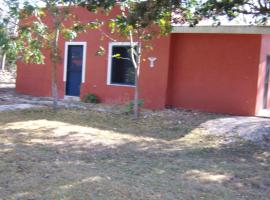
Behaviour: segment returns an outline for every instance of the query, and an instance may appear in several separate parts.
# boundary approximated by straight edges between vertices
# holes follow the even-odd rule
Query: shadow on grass
[[[57,121],[77,125],[96,128],[99,129],[111,131],[116,131],[120,133],[153,138],[166,140],[168,141],[178,139],[183,137],[191,131],[199,127],[203,123],[211,119],[226,117],[226,116],[218,114],[195,112],[186,110],[180,111],[169,111],[149,113],[137,120],[134,119],[129,115],[105,113],[82,110],[70,110],[60,109],[57,113],[49,109],[34,109],[30,110],[18,111],[2,113],[2,118],[0,115],[0,124],[31,120],[38,120],[45,119],[49,121]]]
[[[15,83],[8,83],[0,82],[0,86],[1,84],[5,84],[5,87],[1,86],[3,87],[0,87],[0,94],[10,94],[8,93],[13,94],[15,93]]]
[[[137,199],[263,199],[267,199],[269,194],[270,179],[269,170],[269,152],[251,143],[243,143],[229,146],[209,147],[186,146],[182,144],[174,144],[168,145],[162,142],[150,141],[127,142],[112,146],[99,143],[95,144],[71,139],[72,135],[81,134],[80,132],[71,132],[64,136],[48,136],[36,135],[37,130],[29,129],[17,130],[16,133],[21,135],[19,140],[14,139],[19,135],[14,134],[10,135],[10,140],[1,140],[0,145],[1,149],[0,154],[0,196],[5,199]],[[46,130],[39,130],[41,134],[46,134]],[[8,129],[4,131],[10,132],[14,129]],[[0,135],[6,134],[1,130]],[[27,131],[28,135],[24,135]]]
[[[136,121],[127,116],[75,110],[61,110],[56,113],[50,110],[31,110],[1,113],[0,120],[0,197],[4,199],[140,199],[257,199],[268,199],[270,191],[270,176],[269,172],[270,160],[270,152],[252,143],[244,142],[229,145],[221,144],[209,144],[211,138],[188,138],[201,124],[208,120],[224,116],[219,115],[188,112],[159,115],[154,114],[150,117]]]

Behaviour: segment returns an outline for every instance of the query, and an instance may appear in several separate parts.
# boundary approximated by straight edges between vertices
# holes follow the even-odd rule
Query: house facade
[[[270,89],[269,85],[270,67],[270,30],[265,27],[236,27],[175,27],[170,36],[157,38],[152,41],[153,50],[144,51],[139,83],[140,87],[140,98],[144,100],[144,107],[152,109],[162,109],[166,107],[176,107],[240,115],[258,115],[263,110],[270,109]],[[110,104],[123,104],[132,100],[134,93],[134,70],[129,60],[125,59],[115,59],[112,55],[119,54],[123,57],[128,57],[129,42],[116,35],[110,35],[117,40],[113,42],[107,38],[100,39],[101,33],[97,30],[90,30],[85,33],[81,34],[73,41],[65,41],[62,37],[59,42],[62,60],[57,69],[57,82],[59,90],[59,99],[71,96],[83,98],[86,94],[91,93],[97,95],[102,102]],[[18,93],[28,94],[36,96],[51,96],[51,73],[49,53],[45,52],[45,65],[18,63],[16,89]],[[82,8],[76,8],[76,13],[81,20],[86,22],[90,19],[107,19],[111,16],[90,13]],[[105,56],[97,56],[96,53],[100,45],[105,46],[106,52]],[[103,29],[106,33],[110,34],[108,29]],[[117,11],[113,11],[110,15],[115,15]]]

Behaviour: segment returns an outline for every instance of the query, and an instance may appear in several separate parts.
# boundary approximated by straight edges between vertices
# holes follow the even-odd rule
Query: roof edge
[[[185,26],[173,26],[172,33],[211,33],[230,34],[270,34],[270,26],[253,26],[237,25],[234,25],[230,26],[197,26],[193,27]]]

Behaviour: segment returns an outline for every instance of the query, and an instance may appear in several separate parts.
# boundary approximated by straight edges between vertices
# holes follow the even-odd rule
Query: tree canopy
[[[201,3],[197,9],[198,14],[199,14],[205,18],[210,18],[216,20],[218,20],[220,16],[224,16],[231,20],[241,16],[245,18],[247,23],[261,25],[265,25],[269,24],[270,16],[270,1],[268,0],[206,0]]]
[[[172,24],[181,24],[185,23],[194,26],[201,20],[206,19],[212,19],[219,22],[218,24],[222,23],[219,19],[220,16],[224,16],[231,20],[241,15],[247,16],[247,21],[254,24],[265,24],[269,23],[270,13],[270,0],[63,0],[40,0],[34,1],[4,0],[0,9],[0,48],[4,49],[9,55],[14,57],[20,52],[25,51],[21,55],[26,61],[30,57],[25,55],[33,54],[33,62],[41,63],[42,56],[38,49],[42,46],[37,38],[31,37],[26,27],[16,30],[18,34],[16,39],[25,40],[27,36],[30,45],[19,43],[15,43],[14,31],[18,19],[21,19],[34,13],[41,18],[44,13],[44,8],[48,9],[49,7],[53,8],[56,15],[57,11],[56,6],[63,4],[68,5],[83,6],[92,12],[96,12],[101,9],[107,12],[115,6],[120,6],[123,12],[110,21],[110,27],[113,31],[117,31],[123,34],[128,34],[131,28],[135,33],[139,30],[144,30],[143,39],[151,39],[153,34],[146,33],[147,29],[154,25],[158,26],[161,34],[168,34],[171,30]],[[30,30],[41,36],[47,27],[34,22]],[[76,37],[76,32],[66,29],[64,35],[72,38]]]

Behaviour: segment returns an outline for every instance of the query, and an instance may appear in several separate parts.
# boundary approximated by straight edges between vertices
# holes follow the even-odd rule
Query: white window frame
[[[111,83],[112,61],[112,52],[113,46],[131,46],[131,43],[129,42],[109,42],[108,58],[107,75],[107,85],[114,86],[132,87],[135,87],[135,85],[119,84]],[[138,42],[134,42],[135,45],[138,46]]]
[[[79,45],[83,46],[83,55],[82,72],[82,83],[85,83],[85,78],[86,64],[86,60],[87,46],[87,42],[65,42],[65,49],[64,62],[64,66],[63,81],[66,82],[67,80],[67,72],[68,56],[68,47],[70,46]]]

